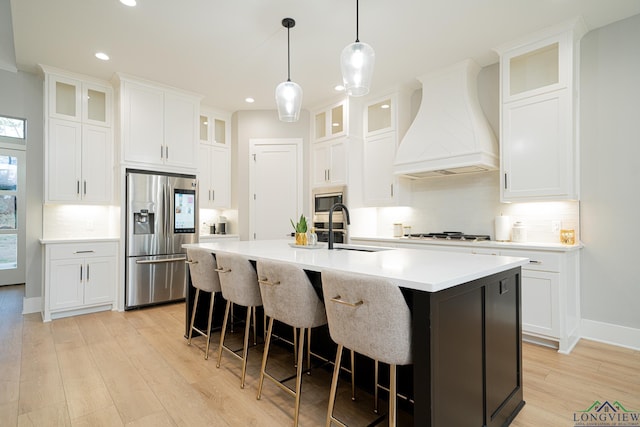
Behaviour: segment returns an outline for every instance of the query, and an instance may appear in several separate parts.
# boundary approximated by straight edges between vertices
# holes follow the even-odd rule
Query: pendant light
[[[290,81],[290,47],[289,32],[295,25],[295,20],[291,18],[284,18],[281,23],[287,30],[287,49],[288,71],[287,81],[281,83],[277,86],[275,94],[276,101],[279,119],[284,122],[293,122],[298,121],[302,102],[302,89],[297,83]]]
[[[368,94],[371,82],[375,60],[375,53],[372,47],[365,43],[360,42],[358,37],[359,27],[359,0],[356,0],[356,41],[344,48],[341,55],[341,68],[343,79],[345,89],[348,95],[356,97]]]

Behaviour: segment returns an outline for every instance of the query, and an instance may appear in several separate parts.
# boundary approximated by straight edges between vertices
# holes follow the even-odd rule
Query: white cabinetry
[[[72,75],[68,76],[62,71],[42,66],[45,73],[46,100],[45,165],[45,202],[102,203],[110,203],[112,199],[113,175],[112,89],[107,83],[101,84],[94,81],[82,81],[83,76]]]
[[[230,208],[230,153],[228,148],[208,145],[204,144],[200,144],[199,152],[199,168],[198,172],[199,184],[199,198],[200,208]]]
[[[389,206],[408,205],[409,199],[408,180],[393,175],[393,166],[399,139],[399,133],[397,128],[398,114],[398,96],[392,95],[373,100],[365,105],[364,114],[364,129],[363,172],[363,201],[366,206]]]
[[[332,185],[345,185],[347,181],[347,160],[349,135],[348,104],[347,99],[340,102],[315,111],[313,115],[311,158],[311,187],[318,187]]]
[[[196,159],[198,139],[197,134],[200,96],[186,93],[119,75],[120,89],[121,139],[123,164],[132,165],[152,166],[158,169],[173,171],[186,171],[193,172],[197,167]]]
[[[348,110],[348,105],[347,100],[343,100],[330,106],[318,110],[314,113],[313,130],[313,139],[315,142],[348,135],[349,131]]]
[[[580,20],[570,24],[547,29],[526,39],[507,44],[497,49],[500,55],[501,93],[501,201],[564,200],[579,199],[578,172],[577,109],[579,40],[585,32],[584,23]]]
[[[485,246],[479,246],[473,243],[465,244],[460,243],[448,244],[420,242],[397,239],[389,240],[378,240],[351,238],[349,243],[356,244],[415,249],[423,249],[470,253],[485,256],[497,255],[529,258],[530,263],[522,267],[522,330],[525,340],[558,347],[560,353],[569,353],[579,340],[580,306],[579,277],[579,250],[562,251],[519,249],[510,249],[503,245],[490,243]]]
[[[219,113],[202,107],[199,118],[199,148],[198,163],[199,197],[200,207],[216,209],[227,208],[231,207],[231,157],[229,140],[230,136],[230,115]]]
[[[347,138],[342,137],[335,140],[314,143],[312,147],[312,184],[314,187],[330,185],[342,185],[346,183],[347,175]]]
[[[117,255],[117,242],[85,242],[81,243],[48,243],[44,244],[45,260],[45,278],[43,292],[43,320],[48,321],[57,318],[111,309],[114,303],[116,285]]]
[[[578,251],[559,253],[523,250],[501,250],[499,255],[525,257],[530,259],[530,263],[522,268],[522,324],[523,334],[527,335],[532,340],[552,341],[558,343],[558,351],[562,353],[569,353],[579,340],[580,296],[578,283],[579,271]]]

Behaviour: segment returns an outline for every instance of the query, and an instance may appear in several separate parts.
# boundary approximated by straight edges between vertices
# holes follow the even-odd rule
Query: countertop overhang
[[[372,252],[357,250],[339,250],[340,248],[367,249],[367,246],[335,244],[338,250],[328,250],[326,246],[316,249],[295,248],[290,246],[291,240],[258,240],[254,241],[225,241],[182,245],[186,248],[201,248],[209,250],[213,253],[219,252],[239,254],[258,262],[262,260],[272,260],[292,263],[306,270],[322,272],[327,269],[356,273],[365,276],[380,277],[388,279],[401,287],[426,292],[438,292],[477,279],[527,264],[529,258],[499,256],[441,251],[436,249],[371,248]]]

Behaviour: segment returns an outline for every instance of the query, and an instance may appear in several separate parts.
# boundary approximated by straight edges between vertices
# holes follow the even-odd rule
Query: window
[[[4,137],[16,139],[20,139],[24,140],[26,132],[26,119],[22,119],[4,116],[0,115],[0,137]]]

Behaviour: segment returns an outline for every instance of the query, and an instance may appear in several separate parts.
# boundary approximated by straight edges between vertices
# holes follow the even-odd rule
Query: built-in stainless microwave
[[[320,214],[324,214],[328,215],[330,209],[335,203],[340,203],[346,204],[345,197],[345,187],[324,187],[313,190],[313,204],[314,202],[313,211],[314,215]]]
[[[313,190],[313,215],[312,219],[313,225],[318,236],[318,241],[324,242],[328,241],[329,212],[332,206],[337,203],[341,203],[346,205],[346,188],[341,186],[339,187],[326,187],[318,188]],[[334,243],[343,243],[347,242],[347,228],[344,219],[343,211],[340,209],[335,211],[332,216],[333,222]]]

